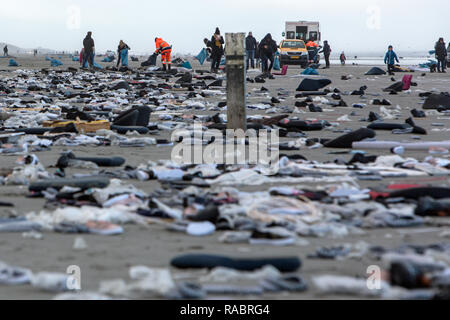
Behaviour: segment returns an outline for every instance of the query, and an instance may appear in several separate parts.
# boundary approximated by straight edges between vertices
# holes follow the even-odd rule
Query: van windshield
[[[304,49],[305,47],[305,46],[304,42],[300,41],[284,41],[281,47],[281,48],[296,49]]]

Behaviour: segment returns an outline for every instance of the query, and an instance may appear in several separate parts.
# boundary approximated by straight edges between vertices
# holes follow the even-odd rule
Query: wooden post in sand
[[[245,33],[226,33],[226,62],[227,84],[227,111],[228,129],[241,129],[245,131],[247,130],[246,112],[246,81],[245,58],[245,47],[244,43],[245,37]]]

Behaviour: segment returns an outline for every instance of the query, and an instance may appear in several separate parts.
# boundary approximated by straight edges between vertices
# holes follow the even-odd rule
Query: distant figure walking
[[[251,65],[252,70],[253,69],[255,68],[255,53],[257,49],[257,42],[255,38],[253,37],[252,32],[249,32],[247,37],[246,38],[246,61],[247,71]]]
[[[121,62],[123,67],[128,67],[128,52],[130,49],[130,47],[122,40],[120,40],[120,41],[117,52],[118,54],[117,69],[119,66]]]
[[[259,45],[259,53],[261,61],[262,69],[263,73],[270,74],[273,67],[274,61],[275,56],[274,56],[278,49],[276,42],[273,40],[271,34],[269,33],[262,39]],[[270,61],[270,65],[268,65],[268,61]]]
[[[448,52],[447,51],[445,43],[443,38],[440,38],[438,42],[436,43],[435,48],[436,59],[438,60],[437,67],[437,69],[439,73],[446,73],[447,59]]]
[[[216,72],[219,70],[221,61],[224,54],[224,47],[223,49],[224,43],[225,43],[223,38],[220,33],[220,29],[217,27],[214,34],[211,39],[211,44],[210,42],[212,52],[211,55],[211,70],[212,72]]]
[[[167,70],[171,70],[171,60],[172,46],[171,46],[165,41],[161,38],[155,38],[155,43],[156,49],[155,54],[161,54],[161,58],[163,66],[163,70],[165,71]]]
[[[324,53],[325,61],[326,61],[326,65],[325,69],[331,68],[330,67],[330,56],[332,51],[330,46],[328,42],[329,41],[324,41],[324,46],[322,50],[318,53],[322,52]]]
[[[35,49],[33,52],[35,58],[37,56],[38,52],[39,51]]]
[[[393,74],[394,66],[396,60],[398,64],[399,62],[399,60],[397,54],[393,51],[393,47],[391,44],[388,48],[388,51],[385,56],[384,63],[388,65],[388,72],[391,76]]]
[[[8,56],[8,48],[6,44],[3,49],[4,55],[4,56]]]
[[[88,62],[90,68],[93,68],[94,64],[95,48],[95,43],[93,38],[92,37],[92,33],[93,32],[89,31],[83,42],[84,52],[84,58],[83,60]]]
[[[341,65],[344,66],[346,63],[346,59],[345,52],[342,52],[340,56]]]

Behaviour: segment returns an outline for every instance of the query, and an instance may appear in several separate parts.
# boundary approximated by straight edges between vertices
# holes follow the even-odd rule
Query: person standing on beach
[[[340,56],[341,65],[344,66],[345,66],[346,63],[346,59],[345,52],[342,52]]]
[[[8,56],[8,48],[6,44],[3,49],[4,55],[4,56]]]
[[[247,37],[246,38],[246,60],[247,70],[248,70],[250,66],[250,62],[253,70],[255,67],[255,52],[257,48],[257,42],[255,38],[253,37],[252,32],[249,32]]]
[[[440,38],[438,42],[436,43],[435,48],[436,59],[438,60],[437,69],[439,73],[446,73],[447,57],[448,54],[445,43],[443,38]]]
[[[118,54],[117,69],[122,61],[122,66],[127,67],[128,67],[128,52],[130,49],[130,47],[122,40],[120,40],[120,41],[117,52]]]
[[[224,40],[220,33],[220,29],[217,27],[214,34],[211,39],[211,47],[212,51],[211,56],[211,70],[212,72],[216,72],[219,70],[221,61],[224,54],[224,50],[223,46],[224,44]]]
[[[388,71],[391,76],[393,73],[393,68],[396,60],[398,64],[399,62],[399,61],[398,57],[394,51],[393,52],[393,47],[391,44],[388,48],[388,51],[385,56],[384,63],[388,65]]]
[[[92,37],[92,33],[90,30],[87,34],[87,35],[83,41],[84,53],[84,58],[83,60],[88,62],[90,68],[93,68],[95,52],[95,43]]]
[[[262,67],[262,72],[269,75],[273,67],[275,56],[276,51],[277,52],[278,48],[276,43],[272,38],[271,34],[269,33],[262,39],[259,45],[259,51]],[[270,61],[270,65],[268,65],[269,60]]]
[[[329,41],[324,41],[324,46],[321,52],[323,52],[325,57],[326,65],[325,69],[331,68],[330,67],[330,55],[332,51],[330,46],[328,42]]]

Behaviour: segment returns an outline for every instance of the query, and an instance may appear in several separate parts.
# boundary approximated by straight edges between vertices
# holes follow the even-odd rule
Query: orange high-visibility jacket
[[[172,49],[171,48],[171,46],[165,41],[161,38],[157,38],[156,43],[156,49],[155,53],[162,52],[166,50]]]
[[[314,43],[316,42],[310,41],[305,45],[308,47],[319,47],[318,44]]]

